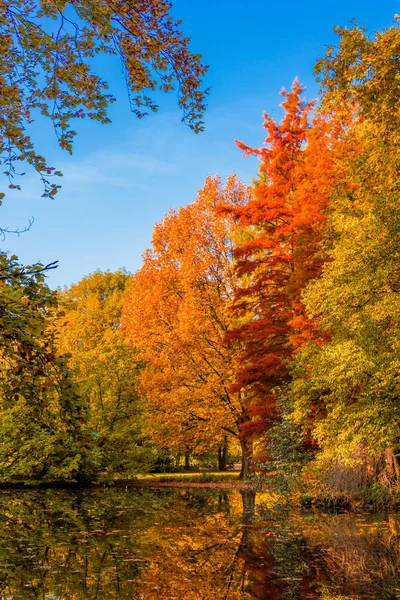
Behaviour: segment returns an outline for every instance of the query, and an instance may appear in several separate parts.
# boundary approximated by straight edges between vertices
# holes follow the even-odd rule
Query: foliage
[[[62,306],[64,311],[57,324],[57,343],[59,352],[71,354],[71,363],[77,371],[77,379],[88,406],[90,426],[96,434],[94,441],[99,453],[99,460],[103,470],[112,473],[131,474],[149,469],[154,459],[151,450],[143,446],[144,441],[141,429],[143,414],[143,406],[137,390],[136,380],[141,370],[141,366],[120,330],[120,322],[123,297],[129,274],[122,270],[114,272],[95,272],[62,292]]]
[[[315,421],[313,436],[322,450],[321,459],[344,459],[350,465],[359,462],[358,454],[362,448],[370,460],[386,455],[386,475],[394,482],[400,480],[400,471],[396,455],[400,450],[399,426],[400,422],[399,389],[399,305],[399,228],[400,224],[398,167],[400,158],[397,55],[400,31],[397,25],[369,40],[363,30],[356,26],[338,30],[340,42],[336,50],[331,49],[317,66],[324,90],[322,111],[336,114],[343,124],[343,142],[349,147],[356,141],[357,152],[349,153],[337,165],[345,174],[345,182],[339,181],[332,191],[329,220],[329,235],[325,242],[328,261],[320,278],[308,286],[303,298],[309,315],[318,319],[329,340],[325,345],[310,344],[304,348],[297,359],[293,389],[296,421],[304,423],[310,415]]]
[[[0,112],[0,161],[5,166],[10,188],[21,188],[15,179],[19,174],[21,163],[29,164],[40,174],[44,187],[44,196],[54,197],[60,186],[52,182],[52,177],[60,174],[39,154],[26,130],[38,113],[51,120],[60,146],[71,153],[75,132],[72,127],[72,120],[86,117],[108,123],[107,107],[114,99],[105,80],[94,72],[95,57],[99,55],[113,55],[119,58],[126,79],[132,111],[140,118],[146,114],[146,110],[157,111],[157,105],[149,95],[159,87],[165,93],[177,88],[179,105],[183,112],[182,120],[196,132],[203,130],[202,118],[205,107],[205,92],[201,90],[201,80],[207,69],[201,63],[201,56],[189,51],[189,39],[183,36],[179,28],[180,21],[174,22],[170,14],[171,4],[165,0],[40,0],[0,0],[0,85],[2,98]]]
[[[265,145],[260,149],[254,149],[237,142],[246,155],[253,154],[260,159],[259,173],[253,187],[251,200],[243,206],[223,208],[233,214],[246,233],[235,248],[236,272],[241,281],[235,296],[234,308],[239,323],[228,332],[227,340],[242,344],[241,367],[237,373],[235,387],[246,391],[250,399],[248,411],[254,417],[244,426],[257,434],[262,434],[280,420],[277,402],[282,389],[290,379],[287,364],[295,349],[299,348],[306,340],[319,334],[313,322],[306,317],[300,294],[309,280],[319,275],[322,263],[319,253],[319,246],[326,219],[325,213],[332,177],[332,129],[328,120],[315,118],[310,122],[309,116],[316,101],[307,102],[302,99],[303,88],[296,79],[290,92],[282,90],[284,117],[279,125],[265,113],[264,126],[267,131]]]
[[[86,428],[87,410],[67,363],[65,355],[57,355],[52,327],[57,308],[57,296],[45,284],[41,266],[24,268],[17,261],[17,257],[0,254],[0,279],[0,360],[1,364],[0,385],[0,481],[57,481],[74,482],[90,477],[95,469],[90,446],[90,437]]]
[[[144,256],[144,265],[132,280],[127,292],[124,309],[123,327],[131,343],[146,366],[140,380],[151,410],[152,436],[159,444],[197,453],[201,453],[221,442],[226,431],[237,438],[247,417],[244,397],[239,390],[232,394],[230,389],[237,366],[237,350],[225,344],[225,334],[231,322],[229,307],[237,286],[232,257],[235,226],[231,217],[216,218],[215,209],[223,203],[236,208],[246,201],[248,192],[245,186],[235,177],[229,178],[225,188],[218,177],[209,177],[195,202],[177,211],[171,211],[154,229],[152,248]]]
[[[266,143],[257,150],[237,141],[244,153],[259,158],[258,176],[250,189],[233,176],[223,185],[219,177],[209,177],[194,203],[178,210],[171,210],[154,229],[151,249],[145,253],[143,268],[128,281],[126,272],[92,274],[62,293],[65,312],[54,325],[57,297],[44,285],[41,265],[22,268],[13,257],[0,256],[1,379],[0,476],[4,479],[77,480],[92,473],[94,456],[105,473],[133,474],[153,466],[155,470],[170,469],[173,457],[204,456],[219,449],[220,462],[227,433],[242,447],[242,475],[247,472],[254,446],[270,480],[287,491],[302,470],[303,482],[319,480],[311,491],[347,501],[352,493],[372,498],[393,497],[400,489],[400,451],[399,358],[400,220],[399,199],[400,129],[398,59],[400,29],[397,24],[370,38],[358,25],[337,29],[339,44],[317,63],[316,71],[322,86],[321,107],[303,99],[304,89],[296,79],[290,91],[282,90],[284,115],[280,124],[265,114]],[[23,157],[42,173],[51,173],[22,130],[37,108],[53,120],[62,146],[71,151],[70,120],[89,111],[91,117],[106,121],[107,96],[104,82],[91,73],[91,60],[96,53],[120,53],[132,95],[155,86],[154,73],[160,71],[164,91],[170,90],[174,76],[182,87],[180,102],[190,125],[197,131],[205,95],[198,89],[205,70],[169,18],[169,3],[83,2],[0,2],[0,23],[7,31],[3,41],[3,114],[10,113],[2,149],[12,188],[16,159]],[[132,98],[141,117],[144,105],[155,108],[150,98]],[[69,352],[84,399],[66,364]],[[45,195],[54,195],[56,187],[45,178]],[[59,34],[53,35],[45,23],[53,17]],[[73,13],[78,17],[78,29],[73,29]],[[36,80],[35,61],[42,74]]]
[[[283,493],[292,492],[302,488],[301,475],[312,456],[311,450],[300,426],[292,421],[292,411],[289,398],[282,393],[278,401],[280,419],[269,428],[264,442],[267,460],[260,462],[259,466],[261,482],[267,480],[269,485],[278,492]]]
[[[169,473],[173,472],[176,468],[176,462],[170,449],[166,448],[161,448],[157,451],[157,455],[155,459],[151,469],[151,473]]]

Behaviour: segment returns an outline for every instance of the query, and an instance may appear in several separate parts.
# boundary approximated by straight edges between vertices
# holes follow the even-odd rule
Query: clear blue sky
[[[59,268],[51,273],[48,280],[52,287],[68,285],[99,268],[103,270],[125,267],[133,272],[141,266],[141,254],[149,245],[153,226],[169,209],[192,202],[207,175],[219,173],[223,178],[234,172],[249,183],[258,169],[255,159],[242,157],[232,141],[236,138],[259,147],[264,139],[261,115],[263,110],[280,119],[279,92],[282,86],[289,87],[295,75],[307,86],[307,98],[315,98],[318,91],[313,75],[315,59],[324,54],[326,45],[335,44],[334,25],[345,25],[352,18],[372,32],[390,26],[399,3],[393,1],[343,0],[301,3],[292,1],[272,2],[265,0],[204,0],[200,3],[189,0],[172,0],[174,16],[183,20],[183,30],[192,40],[192,50],[203,54],[204,62],[211,66],[205,84],[211,87],[205,132],[197,136],[181,123],[174,95],[160,97],[160,112],[139,121],[129,112],[125,86],[118,62],[104,62],[101,67],[111,84],[111,91],[119,98],[109,112],[114,123],[106,126],[86,121],[77,122],[78,133],[72,158],[58,148],[50,124],[41,120],[35,126],[36,147],[64,174],[61,191],[54,200],[41,198],[41,187],[35,176],[25,175],[22,191],[8,194],[1,209],[1,226],[23,227],[32,215],[36,219],[33,228],[19,238],[9,235],[1,245],[2,249],[16,253],[24,263],[59,261]]]

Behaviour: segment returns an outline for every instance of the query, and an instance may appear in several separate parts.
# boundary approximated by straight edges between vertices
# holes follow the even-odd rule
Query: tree
[[[253,149],[240,142],[236,143],[247,155],[254,154],[260,161],[259,173],[252,190],[252,198],[248,203],[235,207],[223,207],[224,211],[232,214],[246,233],[239,242],[234,253],[237,263],[236,272],[242,283],[236,290],[234,308],[239,324],[228,331],[227,340],[242,343],[241,365],[233,389],[245,389],[248,397],[248,413],[253,417],[244,427],[259,435],[270,428],[280,417],[276,396],[284,392],[290,380],[287,364],[294,352],[309,338],[319,334],[315,324],[306,317],[300,294],[308,281],[319,275],[322,263],[319,253],[319,244],[325,224],[330,185],[333,177],[331,144],[332,134],[330,121],[319,118],[309,119],[316,101],[306,102],[302,100],[303,87],[295,80],[290,92],[282,90],[284,117],[280,125],[267,115],[263,118],[267,133],[264,148]]]
[[[220,443],[226,433],[241,439],[243,459],[242,475],[247,473],[251,450],[251,443],[242,437],[242,428],[249,418],[246,412],[246,399],[241,390],[232,393],[231,388],[237,368],[238,347],[229,347],[224,339],[231,322],[229,307],[238,284],[232,258],[236,228],[231,217],[216,217],[215,209],[223,203],[236,208],[248,200],[248,189],[235,177],[229,178],[225,188],[218,177],[209,177],[194,203],[169,214],[154,228],[152,248],[144,254],[144,265],[134,277],[127,291],[123,314],[123,327],[130,342],[145,365],[141,380],[141,386],[153,415],[154,434],[167,445],[199,452]]]
[[[86,117],[108,123],[107,106],[115,100],[107,91],[107,82],[93,72],[93,58],[99,55],[115,55],[120,59],[127,84],[132,111],[140,118],[146,114],[146,110],[157,111],[157,106],[150,96],[158,87],[166,93],[177,87],[179,105],[183,112],[182,120],[197,133],[203,129],[202,117],[205,107],[205,93],[201,88],[201,81],[207,69],[200,62],[202,56],[189,52],[189,39],[183,36],[179,29],[180,21],[174,22],[170,15],[171,4],[165,0],[40,0],[0,0],[0,7],[0,87],[2,100],[0,110],[0,159],[11,189],[20,187],[16,180],[23,163],[32,166],[40,175],[44,188],[44,196],[54,197],[59,187],[51,178],[60,174],[37,151],[26,129],[39,113],[51,120],[60,146],[71,153],[75,132],[72,128],[72,120]]]
[[[1,374],[0,379],[0,481],[53,481],[76,482],[91,477],[96,469],[91,448],[91,437],[87,427],[87,410],[64,355],[57,355],[52,325],[57,311],[57,296],[45,284],[40,265],[26,269],[17,263],[17,257],[0,254],[0,320],[1,324],[0,345]]]
[[[59,352],[70,355],[71,364],[77,372],[76,377],[88,406],[90,427],[96,432],[95,443],[99,456],[101,468],[113,474],[117,472],[128,474],[147,470],[151,456],[148,449],[142,447],[143,439],[142,431],[143,411],[142,402],[138,394],[136,381],[141,370],[141,366],[121,332],[120,325],[123,296],[128,279],[128,275],[123,269],[115,272],[103,272],[97,271],[62,292],[60,303],[63,309],[63,314],[57,321],[57,344]]]
[[[350,152],[339,160],[336,167],[346,175],[332,190],[327,238],[325,244],[328,260],[320,278],[307,287],[304,298],[309,315],[319,320],[326,335],[326,344],[309,343],[298,356],[293,389],[297,421],[304,423],[309,414],[314,415],[315,423],[314,436],[321,449],[320,459],[350,461],[364,448],[371,459],[386,453],[385,477],[389,473],[393,479],[399,481],[400,471],[396,457],[400,449],[399,426],[400,421],[399,392],[399,240],[400,218],[399,203],[400,183],[398,172],[400,158],[398,56],[400,30],[396,25],[369,40],[364,30],[356,26],[337,30],[341,40],[316,66],[323,88],[322,111],[341,120],[343,141],[350,148],[356,143],[357,152]]]

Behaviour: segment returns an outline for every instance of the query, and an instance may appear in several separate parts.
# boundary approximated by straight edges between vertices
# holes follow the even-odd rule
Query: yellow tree
[[[238,344],[231,346],[224,340],[231,323],[230,305],[238,285],[232,257],[237,228],[231,215],[216,217],[216,208],[222,204],[236,207],[248,201],[248,188],[235,177],[230,177],[224,187],[218,177],[208,177],[195,202],[184,208],[171,211],[154,229],[152,248],[145,253],[143,266],[133,279],[126,293],[123,315],[123,327],[130,342],[146,365],[141,378],[141,387],[154,414],[154,428],[161,433],[166,444],[195,449],[204,449],[221,442],[226,433],[240,439],[242,426],[249,419],[242,390],[232,393],[231,388],[237,370]],[[247,472],[251,453],[251,445],[241,438],[242,454],[242,475]]]
[[[136,387],[136,379],[140,370],[140,366],[120,329],[120,322],[123,296],[128,277],[126,271],[120,270],[115,272],[95,272],[62,292],[63,315],[58,322],[58,350],[63,353],[70,353],[72,366],[77,370],[77,379],[88,404],[90,416],[90,424],[97,442],[100,460],[103,468],[112,472],[129,472],[146,469],[145,449],[143,450],[140,429],[142,406]]]
[[[293,388],[297,421],[304,422],[308,414],[319,414],[314,435],[321,448],[321,460],[343,462],[368,455],[379,461],[386,453],[386,467],[381,476],[400,482],[399,390],[400,288],[399,258],[400,254],[399,165],[400,160],[398,51],[400,42],[400,29],[398,24],[369,39],[364,30],[357,26],[338,29],[339,41],[316,66],[323,87],[322,110],[326,115],[333,115],[343,123],[343,138],[348,150],[347,156],[339,158],[335,167],[344,173],[344,179],[337,182],[332,191],[325,248],[329,259],[319,279],[309,284],[303,297],[309,315],[319,320],[323,331],[329,336],[326,344],[308,344],[299,355]]]

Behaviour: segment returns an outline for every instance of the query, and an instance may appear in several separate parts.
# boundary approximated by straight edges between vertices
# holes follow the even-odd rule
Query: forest
[[[259,167],[250,186],[233,173],[225,181],[218,175],[208,176],[198,194],[182,208],[172,209],[154,226],[152,242],[137,273],[97,270],[65,289],[50,290],[45,273],[54,265],[22,265],[16,256],[3,251],[0,256],[0,485],[86,485],[98,482],[129,481],[147,473],[213,469],[223,471],[240,462],[238,477],[313,501],[318,497],[395,504],[400,498],[400,414],[399,391],[400,353],[400,235],[400,87],[399,68],[400,34],[398,23],[371,36],[357,24],[336,29],[337,41],[314,66],[320,89],[318,100],[306,101],[304,85],[297,79],[281,91],[283,119],[264,114],[265,137],[256,148],[236,140],[238,152],[258,158]],[[75,134],[69,123],[85,115],[106,124],[109,96],[106,82],[91,73],[88,61],[96,53],[116,53],[122,61],[133,109],[139,117],[158,108],[145,91],[157,89],[149,67],[161,75],[162,92],[179,89],[178,102],[188,126],[201,135],[206,94],[201,81],[207,70],[169,16],[168,2],[89,2],[72,2],[80,20],[88,24],[75,37],[63,1],[44,1],[39,15],[33,1],[0,1],[2,35],[0,75],[2,102],[0,109],[1,160],[9,189],[20,188],[20,164],[26,163],[42,181],[44,196],[54,197],[59,190],[57,172],[36,149],[25,128],[36,110],[53,123],[60,146],[71,152]],[[35,25],[42,18],[57,19],[58,38]],[[133,12],[141,25],[132,30]],[[37,77],[38,62],[43,76]]]

